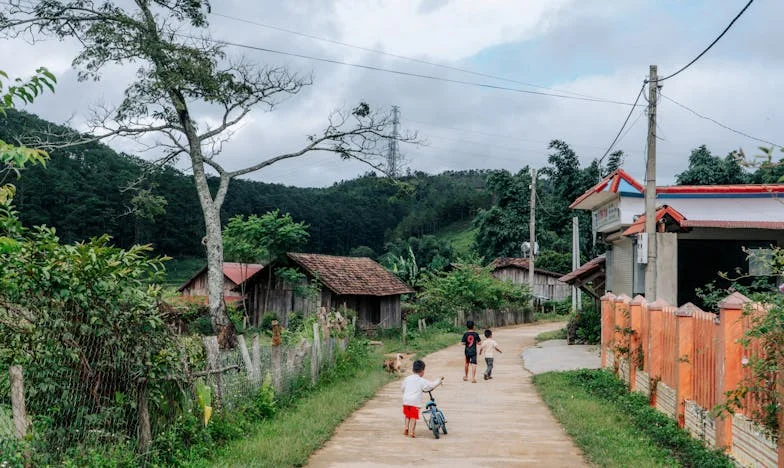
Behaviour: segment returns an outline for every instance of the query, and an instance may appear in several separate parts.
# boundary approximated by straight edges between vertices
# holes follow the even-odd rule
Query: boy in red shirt
[[[466,322],[467,330],[464,334],[461,340],[465,347],[464,353],[465,355],[465,374],[463,380],[468,381],[469,367],[471,370],[471,379],[472,383],[476,383],[477,353],[477,346],[481,341],[479,334],[474,331],[475,323],[471,320]]]

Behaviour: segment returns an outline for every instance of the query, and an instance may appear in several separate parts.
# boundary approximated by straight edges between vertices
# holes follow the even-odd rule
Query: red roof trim
[[[778,230],[784,230],[784,222],[776,221],[733,221],[711,220],[684,220],[681,224],[682,227],[695,228],[711,228],[734,229],[755,229]]]
[[[668,205],[664,205],[656,211],[656,221],[658,222],[662,220],[665,215],[670,216],[680,227],[685,227],[683,223],[687,220],[682,214],[670,206]],[[623,232],[624,237],[640,233],[645,231],[645,215],[641,215],[632,225]]]
[[[733,194],[756,193],[784,193],[784,184],[767,185],[747,184],[737,185],[709,185],[699,186],[695,185],[673,186],[667,186],[657,187],[657,193],[666,194],[715,194],[728,193]]]
[[[610,191],[616,194],[622,180],[624,180],[641,193],[644,191],[643,186],[622,169],[618,169],[609,175],[574,201],[569,208],[573,208],[580,203],[593,194],[602,192],[610,183]]]

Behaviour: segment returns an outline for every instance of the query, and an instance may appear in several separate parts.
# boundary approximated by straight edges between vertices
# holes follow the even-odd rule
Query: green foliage
[[[251,215],[246,218],[242,215],[231,218],[223,231],[224,255],[227,260],[245,263],[270,262],[276,261],[288,252],[296,250],[305,244],[309,236],[306,224],[294,221],[289,213],[281,215],[280,210],[275,210],[261,216]]]
[[[694,439],[671,419],[650,406],[647,397],[638,393],[629,393],[625,385],[606,370],[579,370],[566,372],[552,372],[534,376],[534,383],[545,401],[570,435],[574,438],[592,462],[602,466],[644,466],[677,464],[692,467],[734,467],[731,460],[719,450],[708,449],[699,441]]]
[[[405,241],[400,239],[387,244],[385,253],[382,259],[382,263],[396,273],[400,272],[399,276],[405,280],[410,280],[409,284],[414,285],[419,280],[420,272],[429,271],[441,271],[453,261],[454,252],[450,244],[432,235],[426,235],[419,238],[411,237]]]
[[[376,258],[376,254],[374,250],[370,247],[362,245],[351,249],[348,255],[351,257],[359,257]]]
[[[535,258],[535,267],[541,269],[558,273],[565,274],[572,271],[572,257],[571,253],[563,252],[559,252],[551,250],[541,250],[540,255]]]
[[[61,244],[52,228],[38,227],[28,231],[19,228],[12,211],[0,215],[0,225],[17,244],[13,252],[0,252],[0,369],[14,364],[21,365],[25,373],[27,409],[33,417],[34,430],[38,438],[32,442],[34,446],[45,448],[41,453],[56,453],[80,443],[123,443],[136,437],[125,422],[134,419],[137,391],[144,384],[154,403],[165,389],[179,378],[179,355],[159,307],[160,287],[156,285],[163,273],[162,258],[149,258],[149,246],[138,246],[128,250],[111,247],[107,236],[72,245]]]
[[[568,298],[563,300],[557,301],[554,300],[550,301],[545,301],[542,307],[545,312],[552,312],[558,315],[565,316],[571,314],[572,308],[571,300],[572,299]]]
[[[591,305],[590,307],[584,307],[583,311],[576,313],[570,320],[567,326],[567,338],[570,344],[596,344],[601,342],[601,312]]]
[[[542,332],[535,337],[535,342],[537,343],[545,341],[554,340],[563,340],[567,339],[567,328],[559,328],[561,329],[546,332]]]
[[[748,183],[750,180],[750,176],[743,168],[740,164],[736,152],[731,153],[724,158],[717,157],[712,155],[705,145],[701,145],[700,147],[693,149],[689,158],[689,167],[683,172],[676,176],[676,181],[678,185],[708,185],[737,184]]]
[[[456,316],[457,312],[461,310],[468,316],[473,312],[488,309],[498,310],[507,308],[520,309],[528,307],[531,297],[526,287],[512,284],[498,280],[490,272],[489,268],[461,261],[452,271],[426,275],[422,283],[422,290],[417,296],[419,301],[417,308],[418,312],[431,323],[448,320]]]

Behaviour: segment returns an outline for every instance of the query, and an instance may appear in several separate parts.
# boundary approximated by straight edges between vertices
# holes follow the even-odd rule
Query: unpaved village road
[[[402,436],[403,422],[400,381],[393,382],[383,387],[377,395],[340,425],[328,443],[311,457],[308,467],[377,467],[415,465],[421,466],[482,467],[540,466],[553,467],[573,467],[586,466],[580,451],[572,442],[541,400],[531,382],[531,374],[523,368],[521,354],[523,349],[534,344],[534,338],[539,332],[557,329],[561,324],[527,325],[497,329],[494,335],[504,353],[496,356],[493,380],[483,381],[480,374],[477,384],[463,381],[463,347],[456,345],[427,356],[425,378],[432,380],[442,375],[446,377],[445,384],[434,391],[434,397],[446,415],[448,434],[436,440],[421,419],[417,425],[417,439]],[[478,374],[484,370],[484,360],[480,359]]]

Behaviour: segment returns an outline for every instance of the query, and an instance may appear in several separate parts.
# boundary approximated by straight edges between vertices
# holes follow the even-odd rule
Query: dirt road
[[[463,355],[461,347],[456,345],[430,355],[425,360],[427,367],[425,377],[432,380],[442,375],[446,378],[445,385],[434,392],[437,402],[446,415],[449,434],[436,441],[421,419],[417,425],[417,439],[402,436],[403,423],[400,381],[388,384],[369,402],[340,425],[328,443],[311,457],[308,467],[376,467],[409,465],[458,467],[465,466],[503,467],[520,466],[575,467],[586,466],[580,452],[558,424],[538,396],[531,382],[531,374],[523,368],[521,354],[525,347],[533,345],[535,336],[540,332],[559,328],[563,324],[544,324],[519,326],[496,330],[495,337],[504,353],[496,356],[493,380],[483,381],[480,374],[477,384],[462,381],[463,369]],[[485,369],[481,359],[478,374]]]

